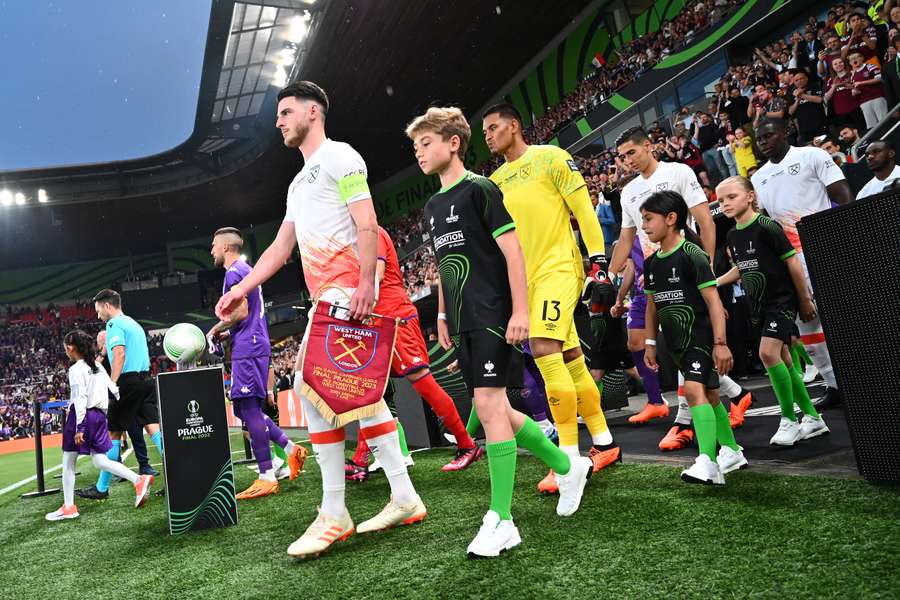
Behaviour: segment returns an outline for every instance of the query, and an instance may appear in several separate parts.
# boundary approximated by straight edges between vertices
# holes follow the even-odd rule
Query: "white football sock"
[[[99,453],[92,453],[91,458],[93,463],[96,468],[110,473],[128,480],[133,484],[139,480],[139,475],[121,463],[109,459],[105,454]]]
[[[407,471],[403,455],[400,448],[398,431],[394,429],[388,433],[378,436],[366,439],[373,454],[382,466],[390,484],[392,500],[401,504],[411,502],[416,496],[416,492]],[[366,428],[394,421],[390,411],[385,410],[375,416],[359,419],[359,427]]]
[[[78,452],[63,452],[63,465],[62,482],[64,498],[64,505],[71,506],[74,504],[75,471],[75,464],[78,456]]]
[[[321,472],[323,496],[320,511],[324,515],[336,518],[343,517],[347,512],[345,500],[344,457],[345,443],[343,439],[338,442],[323,444],[313,443],[312,447]],[[310,434],[319,433],[339,429],[325,419],[307,398],[299,393],[302,386],[302,375],[298,371],[295,375],[295,382],[294,389],[300,399],[308,421],[308,430]]]

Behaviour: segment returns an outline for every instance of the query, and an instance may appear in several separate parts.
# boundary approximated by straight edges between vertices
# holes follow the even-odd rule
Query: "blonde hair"
[[[730,176],[719,183],[716,187],[716,191],[722,186],[728,184],[736,184],[745,192],[753,193],[753,198],[751,204],[754,211],[758,212],[758,203],[754,186],[749,178],[742,176]]]
[[[471,136],[471,129],[461,110],[456,107],[431,107],[424,114],[417,117],[410,122],[406,128],[405,133],[411,140],[423,132],[430,132],[440,135],[445,142],[455,135],[459,137],[460,143],[458,154],[461,158],[465,155]]]

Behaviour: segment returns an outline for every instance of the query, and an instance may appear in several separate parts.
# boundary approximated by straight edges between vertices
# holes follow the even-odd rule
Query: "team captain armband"
[[[338,187],[341,200],[346,203],[352,200],[358,200],[364,197],[369,197],[370,194],[367,182],[367,176],[365,171],[357,171],[341,177],[338,181]]]

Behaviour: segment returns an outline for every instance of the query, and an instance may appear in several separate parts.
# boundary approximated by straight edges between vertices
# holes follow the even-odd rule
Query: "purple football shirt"
[[[256,287],[247,292],[248,316],[243,320],[230,329],[232,344],[232,359],[239,358],[269,356],[271,349],[261,287]],[[236,260],[226,271],[223,287],[223,295],[251,272],[251,267],[241,260]]]

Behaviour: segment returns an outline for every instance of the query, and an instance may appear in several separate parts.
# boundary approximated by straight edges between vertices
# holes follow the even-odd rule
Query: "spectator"
[[[735,130],[734,140],[731,144],[735,157],[739,175],[749,177],[750,170],[758,165],[758,161],[754,153],[752,141],[749,137],[745,135],[743,128],[739,128]]]
[[[865,120],[865,125],[867,129],[874,127],[887,116],[888,109],[881,77],[880,68],[870,63],[864,61],[864,55],[858,51],[850,52],[849,59],[852,70],[851,78],[853,89],[853,93],[857,98]]]
[[[860,121],[859,98],[858,94],[854,94],[854,84],[851,73],[847,70],[845,61],[841,58],[837,58],[832,61],[832,74],[827,83],[828,89],[824,95],[825,101],[831,103],[832,109],[831,125],[838,126],[849,124],[857,125]]]
[[[712,183],[717,183],[728,176],[728,168],[721,154],[718,149],[720,140],[724,142],[724,134],[722,130],[713,120],[710,114],[704,112],[695,117],[693,123],[692,137],[698,147]]]
[[[794,101],[788,108],[788,113],[795,119],[797,132],[797,141],[799,145],[809,144],[815,136],[819,135],[824,129],[826,117],[823,104],[824,98],[821,90],[817,85],[810,86],[809,78],[806,72],[801,70],[794,75],[793,84],[795,89],[793,93]]]

